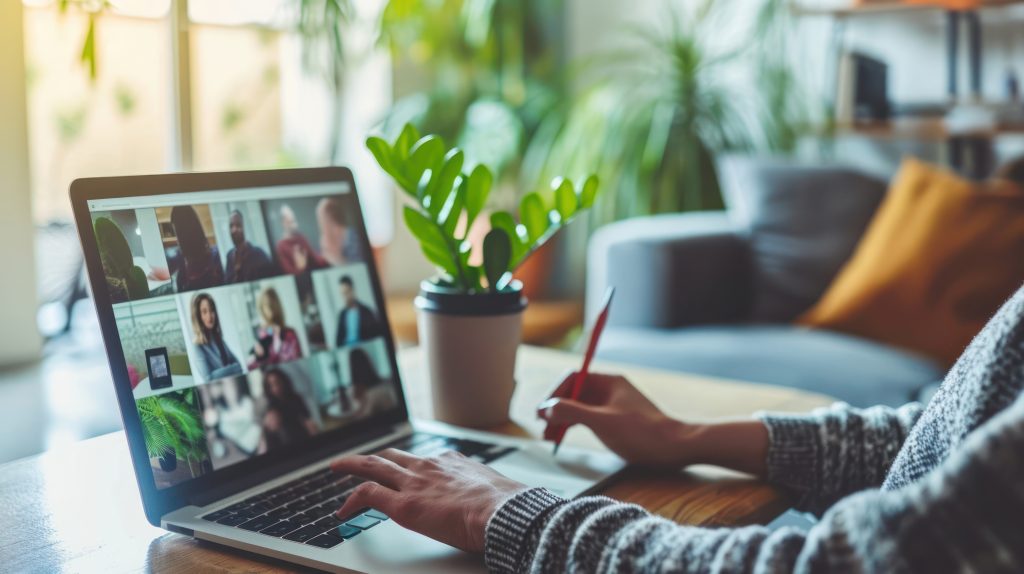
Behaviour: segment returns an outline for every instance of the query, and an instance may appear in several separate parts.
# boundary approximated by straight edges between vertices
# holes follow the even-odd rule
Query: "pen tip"
[[[556,456],[560,446],[560,443],[555,443],[554,447],[553,448],[553,457],[555,454]]]

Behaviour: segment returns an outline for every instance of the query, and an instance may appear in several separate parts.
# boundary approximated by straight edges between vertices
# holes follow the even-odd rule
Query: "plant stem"
[[[563,228],[570,223],[572,219],[566,221],[552,226],[540,236],[515,264],[512,270],[513,274],[527,260],[536,252],[538,251]]]
[[[436,223],[431,217],[430,219],[439,230],[447,246],[449,251],[453,258],[459,277],[457,278],[462,288],[466,290],[471,290],[474,286],[470,285],[470,281],[463,268],[461,257],[458,246],[455,242],[454,237],[448,235],[441,224]]]

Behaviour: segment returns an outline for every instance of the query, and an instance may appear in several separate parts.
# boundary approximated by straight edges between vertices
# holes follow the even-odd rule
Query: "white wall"
[[[0,1],[0,258],[4,271],[4,278],[0,285],[0,367],[38,359],[41,345],[35,321],[36,302],[34,245],[29,174],[26,95],[21,1]]]

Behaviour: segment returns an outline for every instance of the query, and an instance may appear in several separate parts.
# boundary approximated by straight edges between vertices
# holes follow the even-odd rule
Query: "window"
[[[26,66],[28,77],[30,155],[35,217],[39,223],[70,219],[70,205],[66,195],[70,181],[78,177],[164,171],[167,167],[170,152],[166,121],[167,112],[171,109],[170,63],[170,37],[165,18],[115,14],[106,14],[97,21],[97,57],[99,66],[96,78],[92,79],[80,60],[84,36],[88,27],[88,15],[75,9],[60,13],[54,2],[42,4],[33,2],[25,7]]]
[[[346,79],[337,114],[332,114],[334,99],[323,78],[304,64],[302,40],[294,29],[299,0],[175,0],[110,0],[108,8],[95,17],[95,77],[81,60],[91,14],[98,2],[72,0],[64,11],[57,0],[24,0],[30,116],[29,123],[35,220],[39,223],[71,219],[67,189],[73,178],[163,172],[182,166],[204,171],[342,164],[351,166],[357,174],[371,240],[385,244],[393,233],[391,188],[379,175],[361,141],[390,104],[390,64],[373,46],[373,32],[382,0],[356,0],[356,20],[346,32],[346,49],[355,56],[346,65]],[[187,41],[188,61],[175,63],[173,40],[179,31]],[[190,118],[191,138],[180,146],[174,118]],[[188,78],[190,90],[183,98],[175,94],[176,73]],[[179,24],[170,12],[184,5],[188,21]]]

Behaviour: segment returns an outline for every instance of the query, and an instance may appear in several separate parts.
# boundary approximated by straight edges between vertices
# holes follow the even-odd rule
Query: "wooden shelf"
[[[861,122],[836,126],[835,133],[839,135],[856,135],[880,139],[928,141],[947,141],[955,137],[966,137],[984,139],[993,139],[1005,136],[1015,136],[1024,135],[1024,124],[1016,124],[1000,126],[994,129],[951,133],[941,119],[915,121],[894,121]]]
[[[863,15],[920,12],[945,11],[949,9],[937,4],[894,2],[886,1],[854,4],[847,6],[820,6],[810,5],[803,2],[795,2],[790,5],[791,12],[799,16],[818,16],[845,17]],[[1024,0],[988,0],[976,9],[981,10],[997,8],[1024,3]]]

